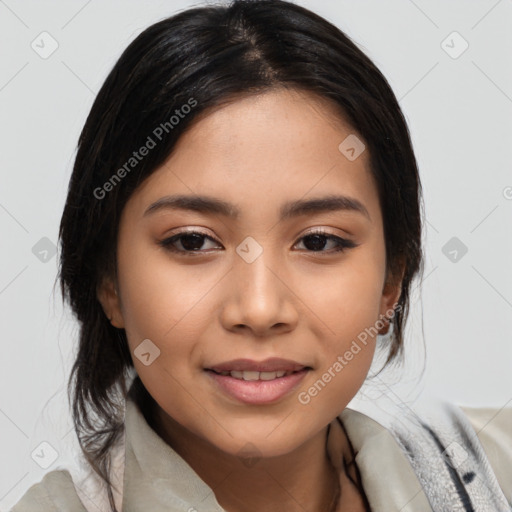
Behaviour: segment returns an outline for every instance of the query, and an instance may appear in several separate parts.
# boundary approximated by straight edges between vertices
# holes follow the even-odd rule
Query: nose
[[[227,294],[225,298],[221,312],[221,321],[225,329],[234,332],[250,331],[254,336],[263,337],[293,331],[298,323],[299,313],[296,306],[300,302],[293,292],[293,286],[285,270],[275,264],[275,259],[266,258],[265,250],[254,262],[248,263],[241,258],[235,258],[232,270],[228,278]]]

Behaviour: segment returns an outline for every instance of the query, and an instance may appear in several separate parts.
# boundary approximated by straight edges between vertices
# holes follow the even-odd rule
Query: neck
[[[327,427],[292,452],[280,456],[242,461],[239,456],[227,453],[189,431],[170,417],[157,406],[148,422],[164,441],[172,447],[194,470],[207,485],[214,490],[217,501],[228,512],[269,512],[277,510],[286,510],[292,512],[302,512],[312,510],[322,512],[332,512],[333,502],[339,489],[340,476],[338,471],[331,465],[326,450]]]

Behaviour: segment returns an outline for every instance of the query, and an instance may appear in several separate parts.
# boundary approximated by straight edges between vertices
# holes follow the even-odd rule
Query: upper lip
[[[213,370],[217,372],[230,371],[256,371],[261,372],[284,371],[298,371],[308,367],[308,366],[295,361],[281,358],[269,358],[262,361],[257,361],[249,359],[237,359],[217,364],[206,369]]]

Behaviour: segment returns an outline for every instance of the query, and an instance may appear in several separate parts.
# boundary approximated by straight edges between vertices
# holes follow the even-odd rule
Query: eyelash
[[[186,235],[199,235],[216,243],[219,243],[211,237],[199,231],[190,230],[192,231],[185,231],[174,235],[159,242],[159,245],[170,252],[177,253],[181,255],[194,257],[206,251],[194,251],[177,249],[171,245]],[[299,239],[299,241],[311,236],[319,236],[326,237],[327,239],[336,241],[337,247],[329,251],[320,250],[316,251],[307,250],[307,252],[318,253],[325,253],[329,254],[343,252],[348,249],[356,247],[359,245],[352,241],[331,234],[323,230],[319,229],[308,233]]]

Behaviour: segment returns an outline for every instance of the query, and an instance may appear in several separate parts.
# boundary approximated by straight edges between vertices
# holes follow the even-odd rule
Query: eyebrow
[[[239,208],[235,205],[213,197],[201,195],[171,195],[160,198],[149,206],[145,211],[143,217],[148,216],[158,211],[170,209],[171,210],[188,210],[200,213],[220,215],[237,220],[240,214]],[[280,221],[303,215],[335,211],[350,211],[359,213],[367,217],[371,222],[371,218],[365,206],[358,200],[354,198],[342,195],[331,195],[323,197],[303,200],[290,201],[282,205],[280,209]]]

